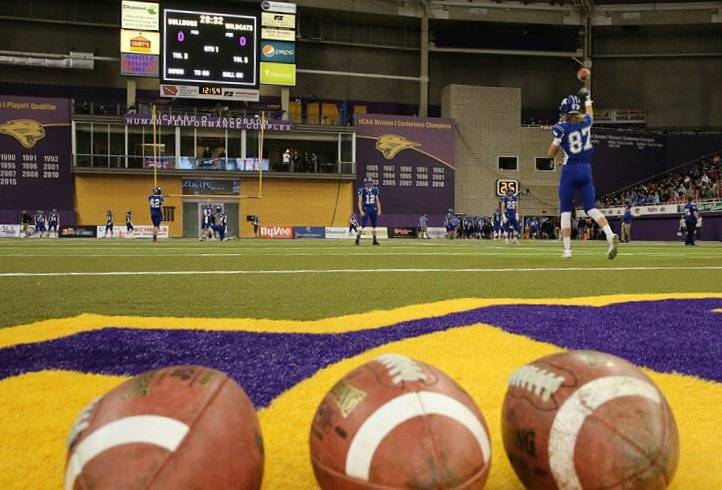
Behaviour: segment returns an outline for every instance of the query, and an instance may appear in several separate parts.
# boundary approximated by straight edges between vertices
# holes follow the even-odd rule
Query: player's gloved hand
[[[590,90],[586,87],[582,87],[577,93],[577,95],[583,102],[585,106],[585,107],[590,105],[593,103],[591,98],[591,94]]]

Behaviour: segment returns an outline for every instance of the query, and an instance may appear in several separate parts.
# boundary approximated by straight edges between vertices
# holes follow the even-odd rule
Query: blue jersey
[[[369,189],[364,186],[364,187],[359,188],[357,195],[361,196],[362,205],[365,212],[369,212],[376,213],[377,209],[377,202],[379,194],[379,190],[377,186],[374,186]]]
[[[499,224],[501,221],[501,214],[498,212],[500,211],[495,211],[492,216],[492,223],[495,225]]]
[[[513,195],[509,196],[505,196],[502,200],[504,207],[505,207],[507,216],[516,215],[516,211],[518,203],[518,197]]]
[[[419,227],[427,227],[428,225],[428,218],[425,216],[421,216],[419,219]]]
[[[106,216],[106,224],[108,225],[112,225],[113,223],[113,214],[111,213],[107,213]]]
[[[49,216],[49,220],[48,220],[51,225],[55,225],[58,223],[59,219],[59,217],[57,213],[51,213]]]
[[[695,203],[687,203],[684,207],[685,220],[688,222],[696,222],[697,220],[696,213],[698,213],[698,209]]]
[[[164,203],[164,199],[162,195],[154,195],[150,195],[148,199],[151,211],[156,210],[160,211],[161,208],[163,203]]]
[[[593,147],[591,138],[592,118],[586,114],[581,122],[572,122],[566,121],[555,124],[552,128],[552,132],[554,137],[554,142],[562,148],[565,154],[564,165],[570,164],[591,163],[593,154]]]
[[[132,213],[128,212],[126,215],[125,219],[126,221],[126,225],[132,224]]]
[[[628,224],[630,224],[632,221],[632,215],[631,210],[627,209],[624,214],[623,219],[623,223]]]

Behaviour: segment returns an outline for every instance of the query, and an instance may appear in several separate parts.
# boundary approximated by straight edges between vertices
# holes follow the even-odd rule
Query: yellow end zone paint
[[[624,294],[586,297],[560,298],[470,298],[447,300],[424,304],[405,306],[389,310],[379,310],[309,321],[301,320],[282,320],[239,318],[148,317],[126,316],[108,316],[93,314],[82,314],[75,317],[41,321],[28,324],[0,329],[0,348],[26,343],[46,341],[78,333],[116,326],[125,328],[148,329],[172,329],[282,333],[339,333],[378,328],[400,322],[445,315],[482,307],[513,304],[520,305],[593,306],[599,307],[633,301],[656,301],[670,299],[722,298],[722,292],[701,293]]]

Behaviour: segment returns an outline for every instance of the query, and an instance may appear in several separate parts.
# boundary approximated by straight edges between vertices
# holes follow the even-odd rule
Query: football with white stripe
[[[93,402],[82,411],[70,431],[67,442],[68,449],[64,490],[121,489],[180,489],[185,488],[232,489],[257,489],[261,486],[264,457],[262,438],[254,406],[239,385],[225,374],[214,369],[196,366],[173,366],[141,374],[127,381]]]
[[[663,394],[640,369],[621,358],[596,351],[572,351],[547,356],[521,367],[510,376],[502,411],[502,431],[505,450],[517,475],[527,489],[663,489],[670,485],[676,469],[679,455],[679,435],[672,411]]]
[[[398,354],[386,354],[350,372],[326,394],[314,417],[310,437],[312,463],[317,480],[322,489],[344,490],[412,488],[482,489],[490,467],[491,451],[487,426],[479,409],[466,392],[449,377],[434,367]]]

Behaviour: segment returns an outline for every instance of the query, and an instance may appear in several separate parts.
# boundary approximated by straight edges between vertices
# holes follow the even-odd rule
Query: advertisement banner
[[[260,80],[261,84],[287,86],[296,86],[296,65],[292,64],[260,62]]]
[[[182,179],[182,194],[185,195],[211,194],[216,195],[240,195],[240,182],[237,180],[219,180],[197,179]]]
[[[120,30],[120,53],[133,53],[155,55],[160,55],[160,35],[158,32],[131,30]]]
[[[266,12],[262,12],[261,23],[262,26],[267,26],[279,28],[285,28],[294,29],[296,24],[295,18],[295,14],[286,14],[275,12]]]
[[[218,100],[233,100],[258,102],[260,99],[259,90],[253,89],[223,87],[220,94],[210,91],[202,93],[199,86],[194,86],[171,84],[160,84],[160,94],[162,97],[183,98],[196,98]]]
[[[73,201],[74,183],[71,171],[70,99],[0,96],[0,222],[17,222],[19,211],[23,209],[32,211],[58,209],[64,222],[74,222]]]
[[[129,29],[145,31],[159,31],[159,4],[157,3],[123,0],[121,10],[121,27],[124,29]]]
[[[292,14],[296,14],[297,10],[296,4],[276,1],[265,1],[265,0],[261,2],[261,6],[262,10],[267,11],[278,12]]]
[[[658,204],[660,205],[640,206],[635,206],[631,208],[632,215],[635,217],[653,215],[665,215],[682,213],[684,205],[676,204]],[[617,207],[603,208],[599,209],[605,217],[612,218],[623,217],[626,208],[622,206]],[[708,211],[714,211],[714,202],[708,203],[698,203],[698,208],[702,211],[702,207],[706,205]],[[577,211],[577,216],[582,217],[587,217],[586,213],[581,209]],[[718,209],[722,211],[722,204]]]
[[[265,40],[261,42],[261,61],[266,62],[289,63],[295,63],[295,43],[276,41],[267,41]]]
[[[159,56],[155,55],[125,53],[121,53],[121,75],[128,76],[148,77],[157,78],[159,75]]]
[[[260,238],[281,239],[293,239],[294,237],[293,228],[288,226],[261,226],[259,232]]]
[[[430,238],[446,238],[447,233],[445,228],[443,227],[428,227],[427,230],[427,236]]]
[[[454,207],[454,120],[446,118],[425,118],[371,114],[357,114],[355,118],[357,137],[357,186],[361,188],[365,177],[370,177],[379,187],[383,213],[379,220],[386,226],[408,226],[417,223],[420,215],[429,214],[430,222],[440,224],[448,209]],[[356,205],[354,195],[354,210]]]
[[[298,227],[293,227],[294,237],[298,239],[301,238],[314,238],[318,239],[325,238],[325,227],[300,227],[296,226]]]
[[[417,229],[410,227],[388,227],[388,236],[391,238],[417,238]]]
[[[0,224],[0,238],[19,238],[21,229],[20,225],[12,224]]]
[[[356,235],[355,233],[349,231],[349,227],[325,227],[325,238],[330,239],[355,239]],[[377,230],[377,237],[381,239],[385,239],[389,237],[387,227],[379,227]],[[372,235],[371,228],[366,228],[362,236],[369,239]]]
[[[270,40],[291,41],[295,41],[296,35],[294,30],[283,29],[271,27],[263,27],[261,30],[261,38]]]
[[[76,226],[61,226],[59,234],[59,238],[96,238],[98,226],[82,226],[78,225]]]
[[[115,225],[112,238],[135,239],[152,239],[153,235],[153,225],[134,225],[134,229],[132,233],[128,233],[124,225]],[[106,225],[96,227],[97,238],[100,239],[111,238],[111,235],[105,236]],[[159,227],[158,238],[169,238],[169,227],[165,225]]]

